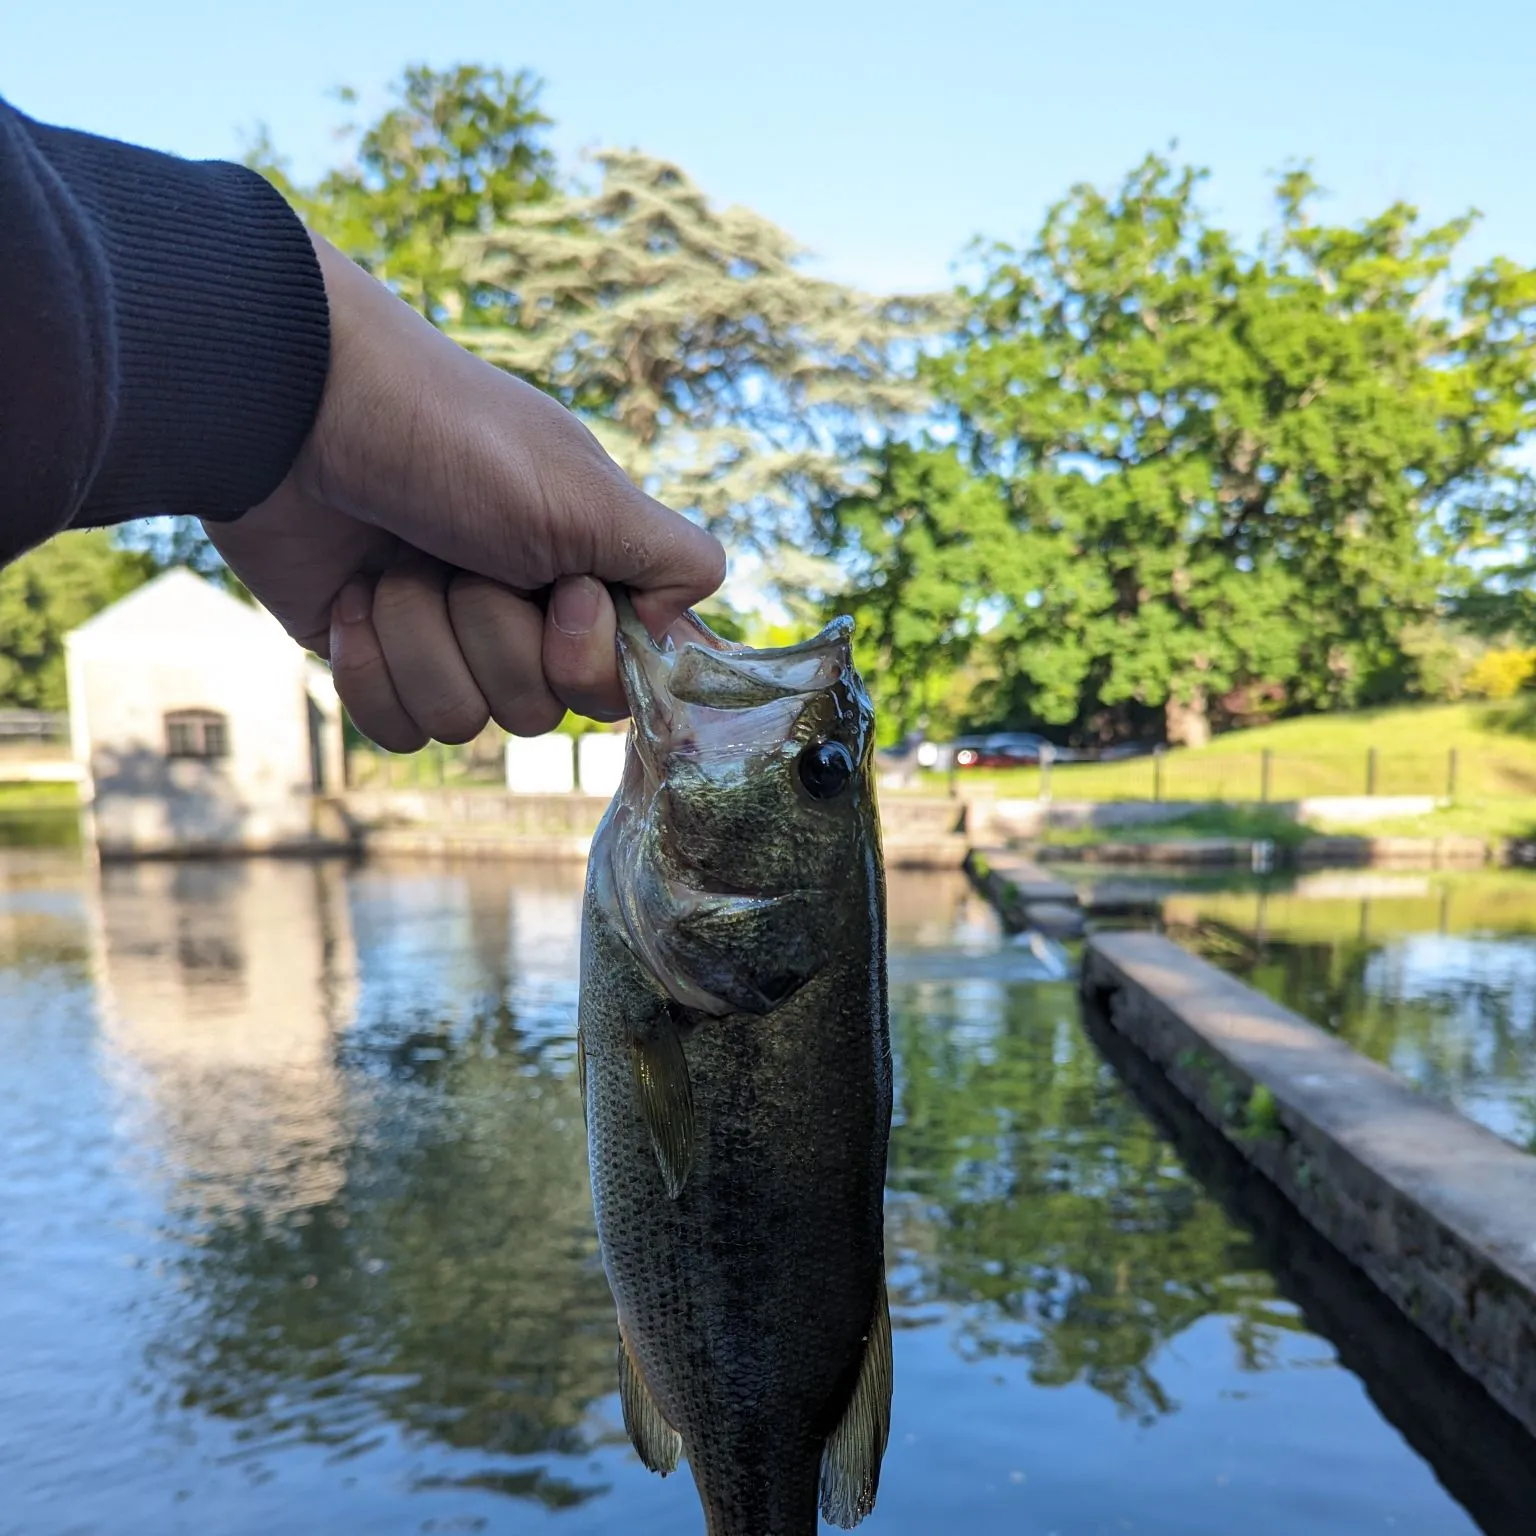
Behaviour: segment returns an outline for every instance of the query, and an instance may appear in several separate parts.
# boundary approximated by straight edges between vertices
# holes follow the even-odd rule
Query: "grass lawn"
[[[1268,806],[1217,806],[1192,812],[1175,820],[1151,824],[1117,827],[1045,830],[1037,841],[1057,847],[1087,847],[1106,843],[1149,844],[1200,838],[1225,838],[1243,840],[1268,839],[1283,847],[1295,846],[1311,834],[1311,830]]]
[[[77,786],[72,783],[14,783],[0,782],[0,814],[22,813],[34,810],[56,810],[77,808],[79,803]]]
[[[1536,698],[1527,697],[1504,703],[1429,705],[1306,717],[1224,735],[1203,749],[1169,749],[1161,763],[1161,799],[1255,802],[1261,798],[1264,752],[1270,753],[1269,800],[1291,800],[1316,795],[1357,795],[1366,793],[1369,750],[1376,749],[1376,793],[1447,795],[1453,748],[1457,754],[1455,798],[1470,804],[1536,799]],[[1117,763],[1057,766],[1051,773],[1051,795],[1062,800],[1153,799],[1156,768],[1151,757]],[[957,785],[991,785],[999,795],[1032,798],[1039,793],[1040,769],[960,772]],[[933,788],[943,785],[943,776],[933,775]]]

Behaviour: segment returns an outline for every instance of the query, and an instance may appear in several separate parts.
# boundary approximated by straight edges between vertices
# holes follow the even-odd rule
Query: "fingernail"
[[[596,623],[600,609],[600,590],[597,583],[588,576],[563,580],[555,585],[550,604],[550,615],[556,627],[568,636],[579,637],[588,633]]]
[[[367,583],[353,579],[344,585],[337,597],[335,605],[336,616],[342,623],[355,624],[367,619],[371,611],[371,589]]]

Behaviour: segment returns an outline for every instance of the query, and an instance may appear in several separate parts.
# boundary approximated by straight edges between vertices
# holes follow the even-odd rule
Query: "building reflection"
[[[356,972],[343,869],[335,862],[236,861],[106,864],[88,897],[103,1047],[124,1086],[124,1113],[139,1119],[130,1142],[174,1184],[178,1199],[211,1211],[256,1211],[271,1220],[334,1195],[344,1177],[344,1089],[335,1062],[335,1040],[355,1004]]]

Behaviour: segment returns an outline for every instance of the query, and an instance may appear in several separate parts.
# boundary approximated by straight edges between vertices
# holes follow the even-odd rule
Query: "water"
[[[591,1231],[573,1047],[580,870],[476,865],[148,864],[87,876],[67,853],[11,852],[0,872],[0,1532],[7,1536],[471,1532],[675,1533],[703,1528],[687,1474],[661,1481],[642,1471],[623,1439],[613,1381],[614,1322]],[[1072,987],[999,937],[957,877],[911,876],[892,885],[894,1031],[899,1075],[888,1206],[897,1378],[894,1426],[879,1507],[863,1530],[1078,1536],[1333,1533],[1450,1536],[1479,1528],[1436,1478],[1479,1497],[1444,1423],[1463,1424],[1473,1459],[1498,1438],[1404,1341],[1372,1342],[1383,1322],[1280,1216],[1225,1185],[1217,1150],[1169,1142],[1084,1036]]]
[[[1174,933],[1249,983],[1391,1068],[1429,1096],[1449,1104],[1525,1150],[1536,1151],[1536,875],[1522,871],[1432,875],[1332,871],[1245,889],[1192,889],[1169,899],[1166,912]]]

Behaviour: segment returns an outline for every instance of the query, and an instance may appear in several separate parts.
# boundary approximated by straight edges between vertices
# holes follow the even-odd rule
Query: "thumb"
[[[631,493],[595,525],[590,574],[602,581],[628,588],[639,617],[653,633],[663,633],[686,610],[714,593],[726,577],[726,551],[715,537],[686,518],[649,497],[625,481]]]

